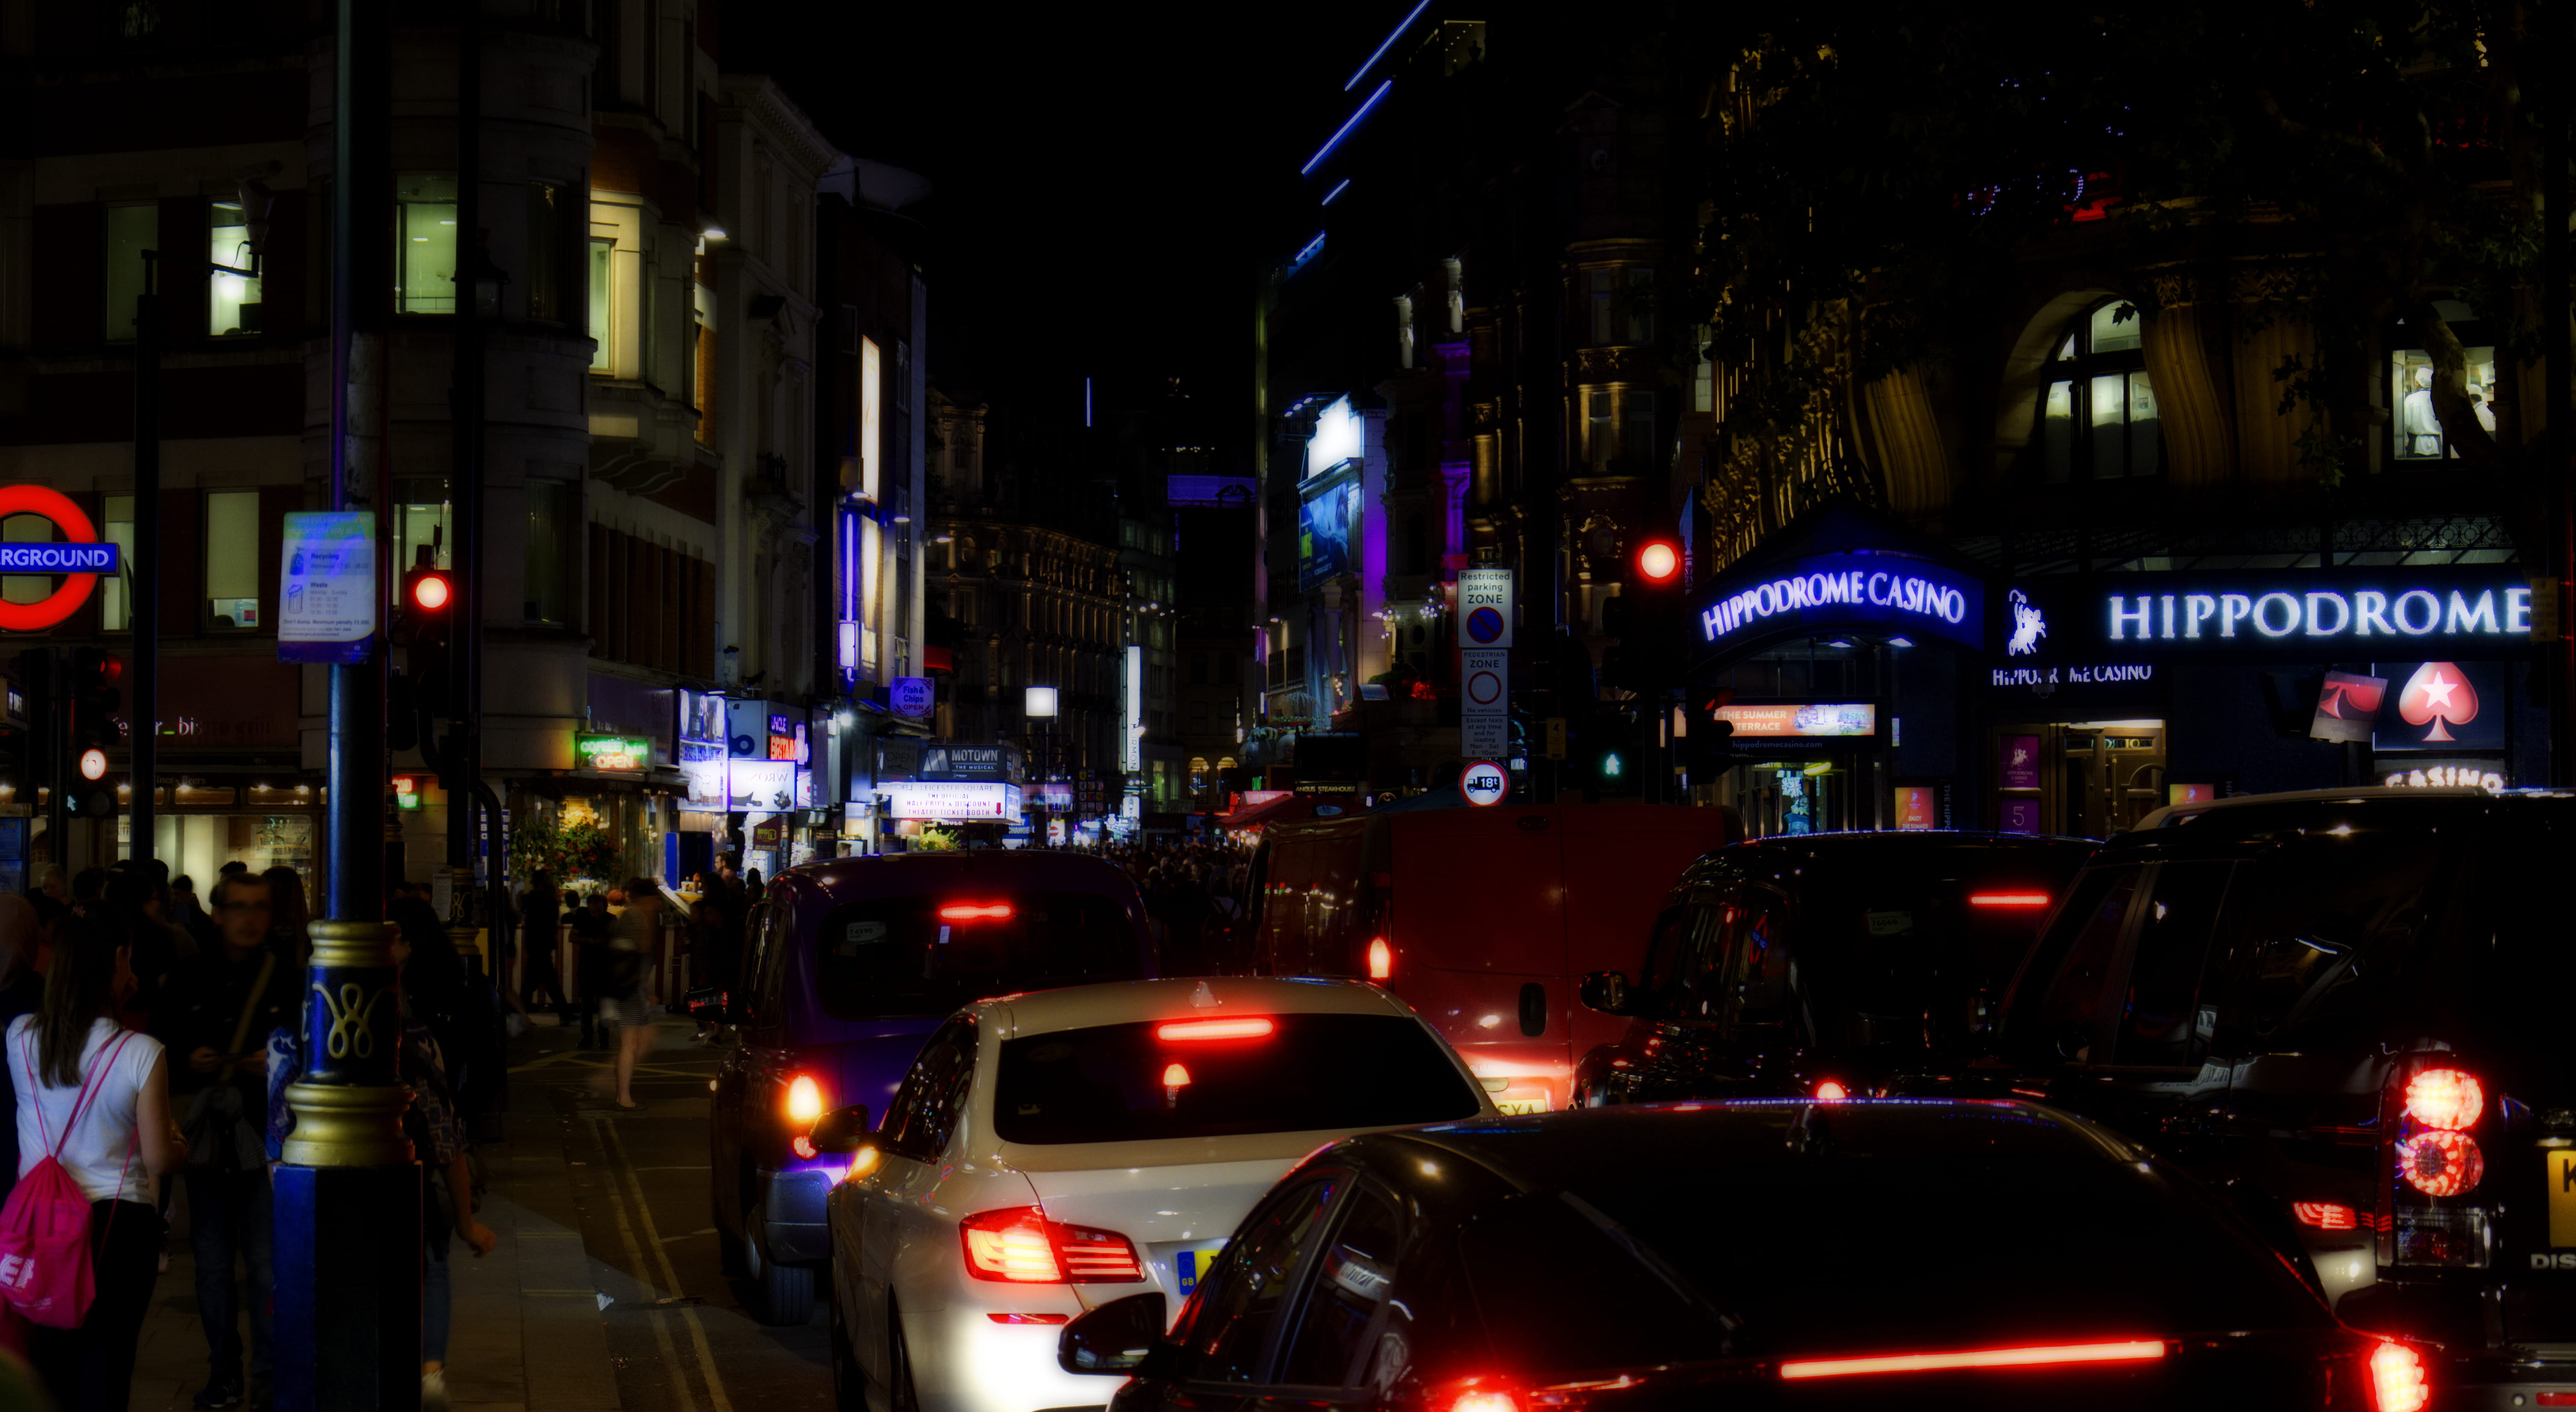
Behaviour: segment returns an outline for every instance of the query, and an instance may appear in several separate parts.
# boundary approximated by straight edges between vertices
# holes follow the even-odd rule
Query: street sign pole
[[[129,624],[132,637],[132,696],[128,707],[131,787],[129,856],[147,862],[155,857],[155,786],[157,779],[157,673],[160,567],[160,347],[163,334],[161,301],[156,288],[157,252],[146,252],[144,293],[137,299],[133,471],[135,556],[127,575]]]
[[[329,668],[326,920],[313,923],[303,1028],[304,1073],[285,1090],[295,1121],[274,1174],[276,1405],[285,1412],[371,1412],[420,1406],[422,1175],[400,1120],[411,1099],[396,1070],[401,1034],[392,929],[384,923],[385,807],[389,787],[385,723],[385,645],[380,631]],[[390,257],[388,9],[364,0],[337,0],[332,182],[330,503],[335,512],[374,509],[385,429],[377,418]],[[386,601],[379,555],[376,604]]]

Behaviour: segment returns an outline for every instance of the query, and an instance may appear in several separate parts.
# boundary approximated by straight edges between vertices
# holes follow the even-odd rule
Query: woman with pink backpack
[[[15,1082],[20,1181],[0,1211],[0,1297],[28,1319],[31,1360],[62,1412],[122,1412],[127,1407],[140,1328],[154,1285],[163,1226],[154,1201],[154,1177],[180,1168],[187,1148],[172,1112],[161,1044],[120,1026],[115,1017],[136,986],[129,938],[121,921],[102,904],[76,906],[58,921],[42,1006],[6,1030],[5,1058]]]

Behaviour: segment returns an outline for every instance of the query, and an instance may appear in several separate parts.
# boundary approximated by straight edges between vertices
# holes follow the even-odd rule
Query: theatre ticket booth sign
[[[46,597],[31,603],[0,602],[0,630],[26,632],[43,630],[61,623],[87,602],[100,575],[117,573],[121,562],[118,545],[99,541],[93,523],[76,503],[56,490],[36,485],[0,486],[0,521],[16,515],[36,515],[52,522],[63,534],[63,540],[0,543],[0,574],[60,576],[62,582]]]

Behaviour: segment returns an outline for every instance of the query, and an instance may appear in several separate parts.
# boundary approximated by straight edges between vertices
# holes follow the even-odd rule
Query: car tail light
[[[2057,1366],[2072,1364],[2152,1360],[2166,1356],[2162,1341],[2138,1341],[1884,1355],[1866,1357],[1785,1361],[1779,1366],[1782,1379],[1791,1380],[1854,1375],[1982,1368]]]
[[[2025,891],[1998,891],[1972,894],[1968,899],[1971,906],[1983,908],[2033,909],[2047,907],[2052,900],[2047,892]]]
[[[994,1323],[1008,1325],[1032,1325],[1059,1326],[1069,1323],[1071,1316],[1066,1314],[1038,1314],[989,1312],[988,1319]]]
[[[2357,1225],[2357,1214],[2353,1207],[2331,1203],[2296,1202],[2291,1204],[2294,1218],[2302,1224],[2326,1230],[2354,1230]]]
[[[1184,1042],[1266,1038],[1274,1033],[1276,1026],[1270,1017],[1249,1016],[1236,1018],[1179,1021],[1159,1025],[1156,1031],[1157,1039],[1169,1042]]]
[[[1489,1389],[1471,1389],[1458,1394],[1449,1407],[1448,1412],[1521,1412],[1519,1399],[1508,1391]]]
[[[1815,1086],[1814,1095],[1817,1099],[1830,1102],[1845,1100],[1850,1094],[1845,1085],[1836,1080],[1826,1079]]]
[[[1367,966],[1368,978],[1373,981],[1383,981],[1391,978],[1394,958],[1391,947],[1385,937],[1377,937],[1370,942],[1367,951]]]
[[[2380,1110],[2385,1197],[2371,1224],[2379,1231],[2379,1260],[2386,1264],[2483,1268],[2491,1262],[2491,1213],[2479,1197],[2487,1165],[2478,1133],[2488,1107],[2485,1085],[2455,1054],[2436,1052],[2407,1056],[2392,1075]]]
[[[799,1160],[811,1160],[819,1155],[819,1151],[815,1146],[810,1136],[806,1134],[798,1134],[791,1139],[790,1149]]]
[[[1013,906],[1007,903],[953,904],[940,906],[937,911],[938,919],[948,922],[983,920],[1008,920],[1014,915]]]
[[[2373,1351],[2369,1359],[2375,1412],[2420,1412],[2430,1401],[2429,1386],[2420,1358],[2413,1349],[2399,1343],[2383,1341]]]
[[[1162,1084],[1168,1090],[1175,1090],[1188,1085],[1193,1081],[1187,1068],[1179,1063],[1172,1063],[1167,1065],[1162,1074]]]
[[[1046,1219],[1038,1207],[1013,1207],[971,1215],[959,1222],[969,1276],[978,1279],[1019,1283],[1136,1283],[1147,1278],[1132,1242],[1117,1232],[1078,1227]]]
[[[2484,1106],[2483,1087],[2476,1078],[2457,1068],[2437,1068],[2421,1071],[2408,1082],[2405,1091],[2404,1115],[2437,1130],[2462,1131],[2474,1126]]]
[[[809,1128],[823,1116],[826,1110],[824,1096],[819,1082],[809,1074],[797,1074],[790,1081],[783,1096],[782,1110],[786,1119],[798,1127]]]

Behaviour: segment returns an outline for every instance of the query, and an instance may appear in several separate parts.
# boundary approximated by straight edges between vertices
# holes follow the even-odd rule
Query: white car
[[[1104,984],[1000,997],[958,1011],[926,1043],[871,1136],[862,1110],[842,1110],[816,1126],[817,1147],[854,1149],[851,1171],[826,1202],[833,1285],[831,1336],[837,1406],[874,1412],[1030,1412],[1104,1406],[1120,1379],[1064,1372],[1056,1360],[1061,1325],[1106,1301],[1160,1290],[1170,1317],[1248,1210],[1305,1155],[1350,1133],[1499,1115],[1483,1086],[1434,1030],[1387,993],[1361,982],[1215,978]]]

